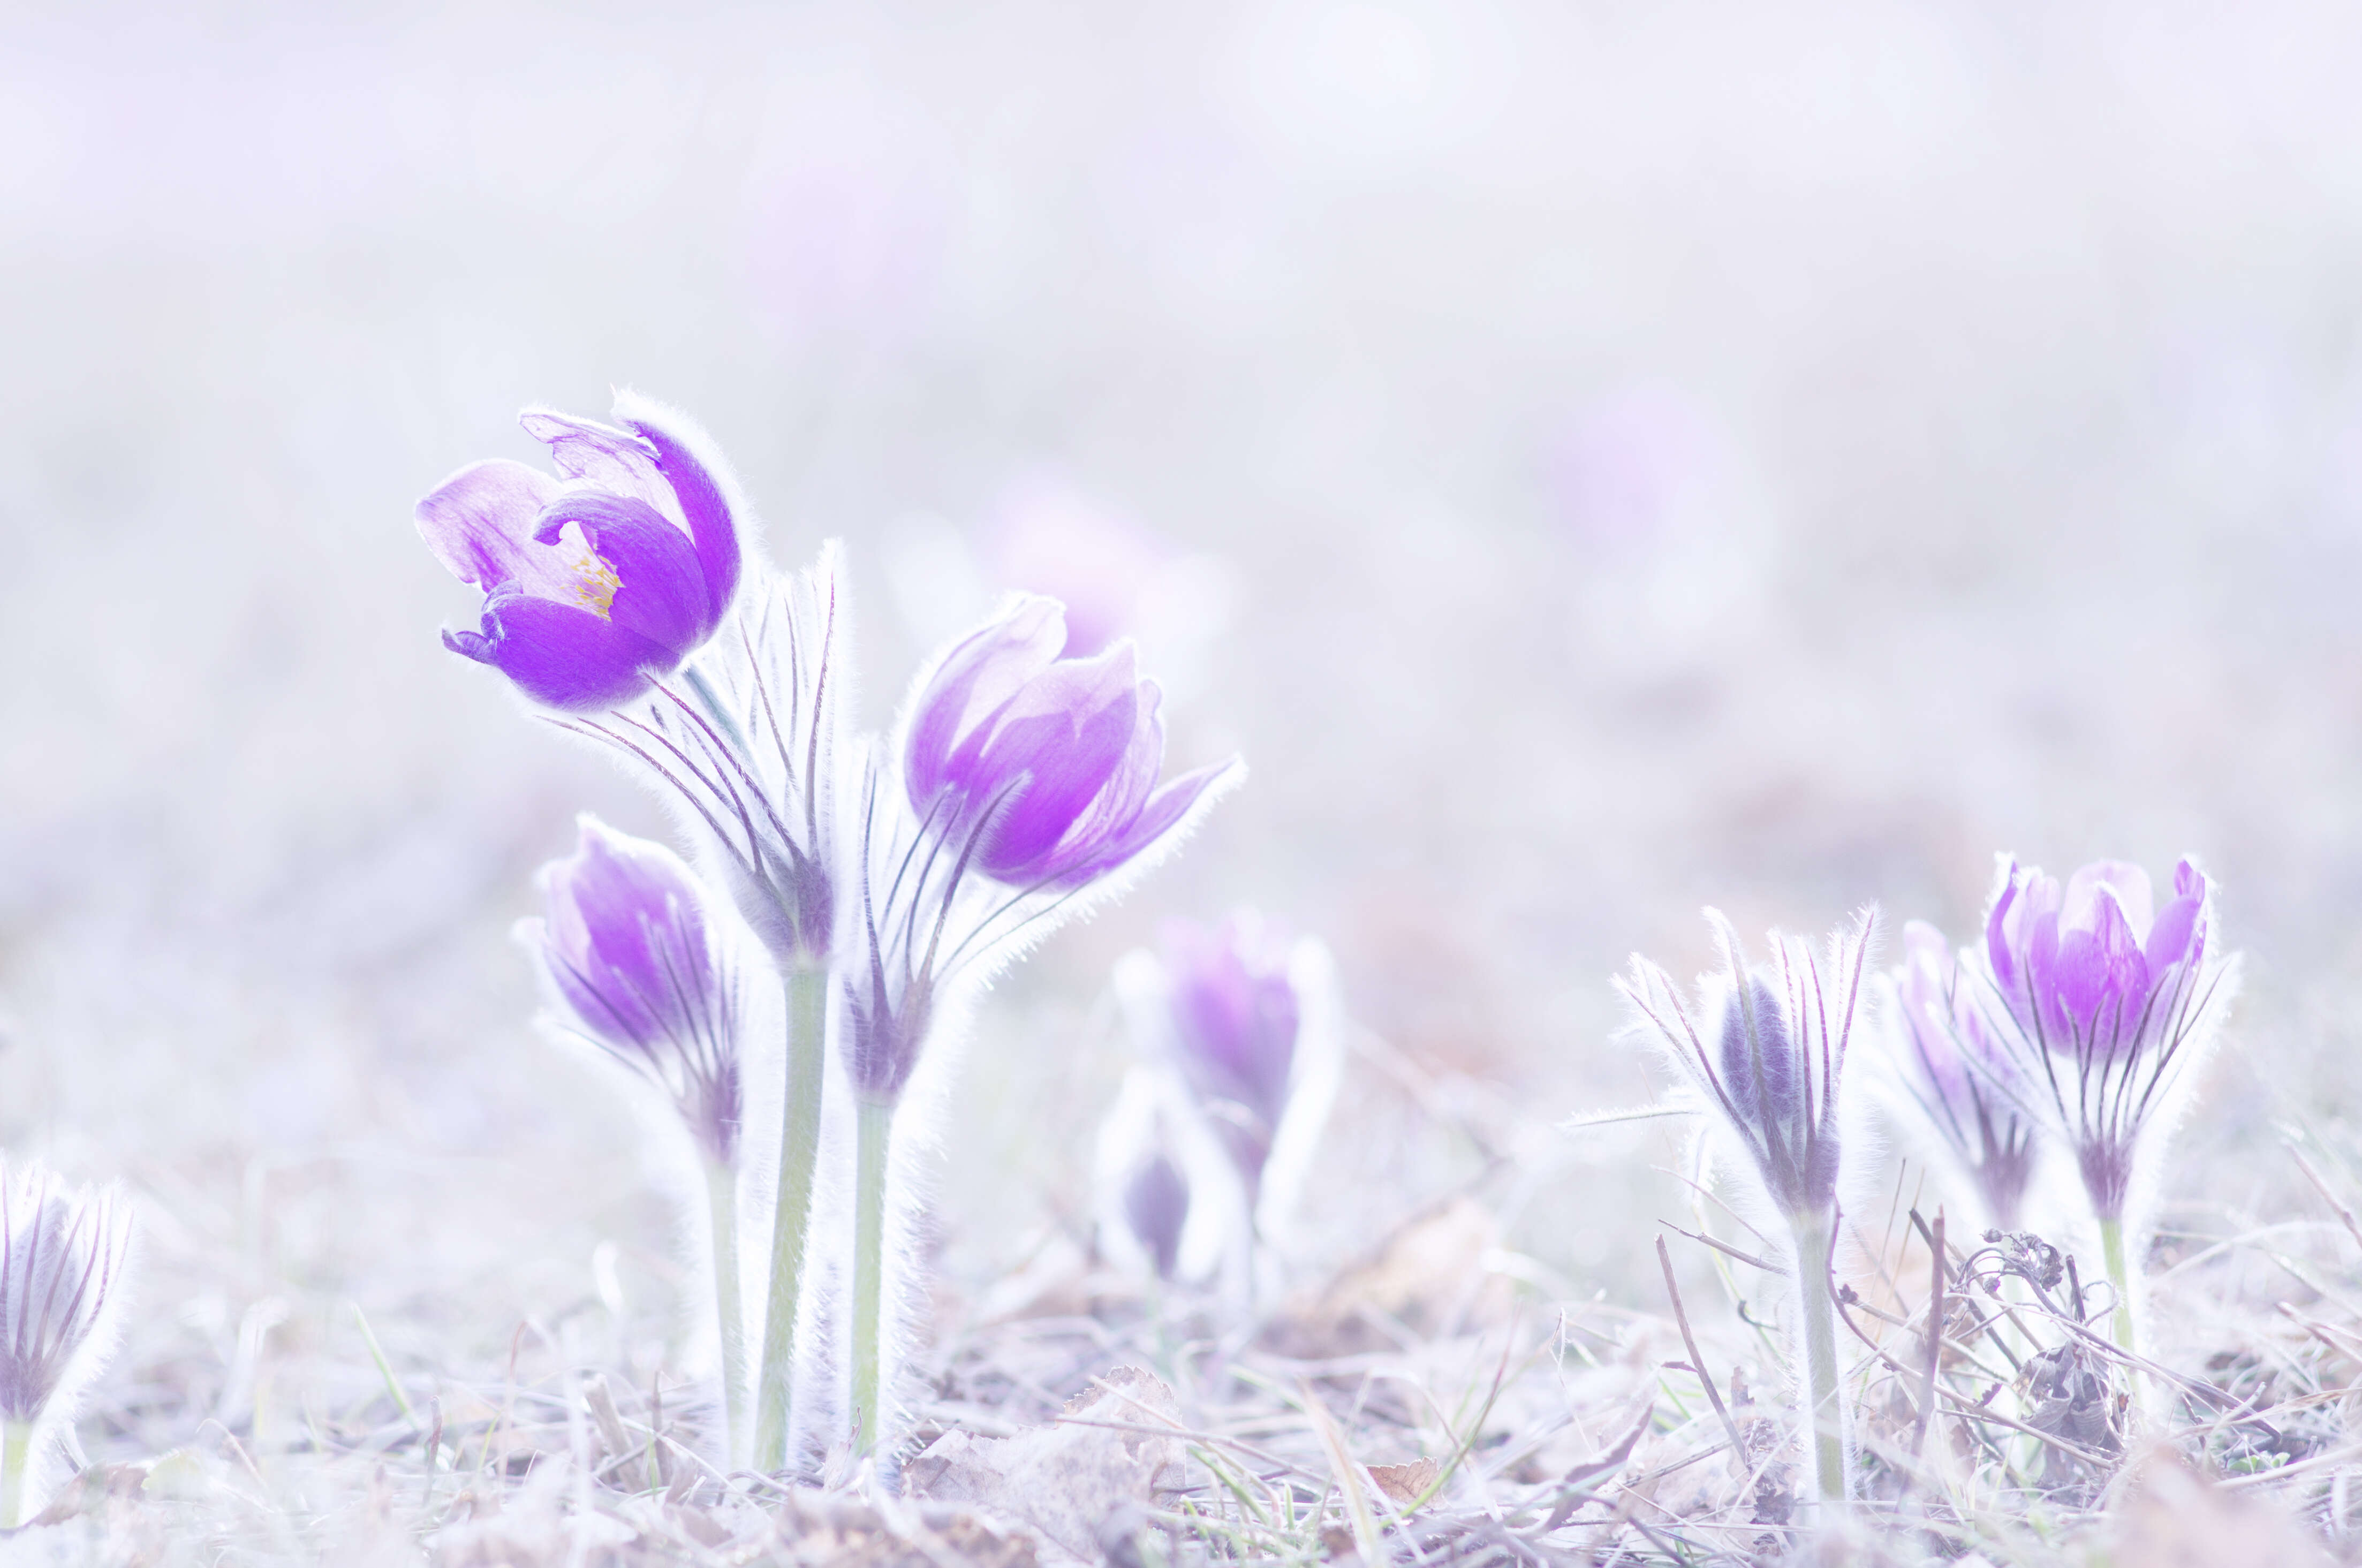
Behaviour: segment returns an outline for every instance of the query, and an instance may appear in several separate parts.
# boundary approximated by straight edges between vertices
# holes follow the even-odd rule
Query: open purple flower
[[[524,922],[520,933],[537,956],[573,1030],[666,1091],[704,1154],[720,1167],[734,1165],[740,1132],[741,1089],[734,986],[718,944],[709,932],[698,882],[689,868],[664,846],[617,833],[585,815],[576,855],[546,867],[541,878],[546,918]]]
[[[1985,955],[1996,1023],[2015,1043],[2029,1110],[2045,1115],[2075,1154],[2097,1216],[2104,1222],[2122,1220],[2135,1176],[2134,1163],[2144,1126],[2169,1106],[2186,1065],[2202,1049],[2235,983],[2235,960],[2214,941],[2212,884],[2190,858],[2180,861],[2161,908],[2143,868],[2125,862],[2093,862],[2062,882],[2004,856],[1986,924]]]
[[[1888,1040],[1895,1096],[1938,1142],[1977,1190],[1993,1224],[2008,1231],[2019,1228],[2021,1207],[2035,1167],[2034,1124],[2015,1094],[2016,1072],[2004,1048],[1994,1040],[1972,978],[1964,980],[1959,959],[1936,927],[1914,920],[1904,926],[1905,962],[1890,976],[1893,1005]]]
[[[2191,858],[2181,860],[2161,909],[2145,870],[2124,862],[2097,862],[2079,869],[2063,883],[2003,856],[1986,925],[1985,977],[1992,1022],[2014,1056],[2021,1102],[2073,1154],[2098,1225],[2107,1272],[2116,1295],[2113,1329],[2119,1347],[2134,1348],[2139,1285],[2136,1208],[2166,1132],[2179,1114],[2193,1067],[2212,1044],[2221,1015],[2236,985],[2237,962],[2214,938],[2213,886]]]
[[[528,434],[548,445],[560,479],[503,458],[465,468],[418,503],[415,521],[427,544],[448,570],[485,591],[480,631],[445,631],[447,647],[502,670],[526,696],[559,711],[590,712],[610,708],[646,691],[652,677],[671,672],[713,634],[737,592],[743,553],[725,470],[702,433],[672,410],[625,392],[615,400],[619,429],[543,409],[527,409],[520,418]]]
[[[1294,1079],[1304,1010],[1290,967],[1296,945],[1280,927],[1249,914],[1234,914],[1210,928],[1178,921],[1167,923],[1164,944],[1170,1037],[1181,1075],[1241,1176],[1253,1210]]]
[[[942,656],[917,700],[902,758],[905,785],[914,810],[987,875],[1017,888],[1079,888],[1133,860],[1173,828],[1231,765],[1212,765],[1158,786],[1164,745],[1159,687],[1136,674],[1133,648],[1127,641],[1088,658],[1061,658],[1067,638],[1064,608],[1054,600],[1018,595],[995,620]]]

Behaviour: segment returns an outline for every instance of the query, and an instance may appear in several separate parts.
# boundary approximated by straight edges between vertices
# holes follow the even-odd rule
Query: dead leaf
[[[988,1516],[1030,1529],[1043,1541],[1043,1563],[1097,1563],[1102,1556],[1102,1527],[1119,1511],[1145,1503],[1181,1485],[1184,1449],[1181,1440],[1135,1429],[1178,1425],[1177,1406],[1170,1388],[1148,1370],[1126,1366],[1111,1371],[1094,1390],[1070,1403],[1060,1420],[1004,1439],[978,1438],[961,1430],[948,1432],[912,1461],[904,1473],[913,1493],[939,1501],[966,1504]]]
[[[1407,1463],[1369,1466],[1369,1473],[1382,1492],[1399,1508],[1406,1508],[1423,1496],[1433,1486],[1440,1473],[1438,1462],[1429,1456]]]
[[[1270,1332],[1274,1345],[1291,1353],[1311,1355],[1341,1354],[1395,1343],[1394,1324],[1427,1335],[1498,1321],[1515,1294],[1505,1277],[1486,1271],[1484,1259],[1499,1242],[1498,1220],[1474,1200],[1462,1198],[1394,1234],[1375,1255],[1342,1271],[1319,1291],[1298,1296],[1284,1306]]]
[[[2326,1568],[2330,1557],[2298,1522],[2269,1504],[2208,1483],[2169,1449],[2159,1445],[2135,1462],[2138,1468],[2114,1519],[2113,1561],[2152,1568]]]

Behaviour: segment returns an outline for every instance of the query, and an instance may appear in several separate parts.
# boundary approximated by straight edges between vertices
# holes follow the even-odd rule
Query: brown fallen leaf
[[[1440,1465],[1432,1457],[1423,1457],[1408,1463],[1369,1466],[1369,1472],[1382,1492],[1399,1508],[1407,1508],[1424,1496],[1433,1485],[1440,1473]]]
[[[2171,1450],[2159,1445],[2135,1461],[2136,1472],[2114,1517],[2113,1562],[2149,1568],[2324,1568],[2331,1559],[2297,1521],[2268,1503],[2213,1485],[2194,1472]]]
[[[1113,1514],[1145,1504],[1181,1485],[1184,1446],[1179,1439],[1142,1430],[1178,1423],[1177,1405],[1169,1387],[1151,1372],[1127,1365],[1109,1372],[1098,1386],[1070,1403],[1060,1419],[1005,1439],[979,1438],[957,1430],[947,1433],[909,1463],[904,1475],[914,1494],[939,1501],[964,1504],[1003,1522],[1023,1526],[1041,1539],[1043,1564],[1097,1563],[1102,1556],[1102,1528]]]

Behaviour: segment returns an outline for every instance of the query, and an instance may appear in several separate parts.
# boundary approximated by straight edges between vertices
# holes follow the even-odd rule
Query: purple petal
[[[2097,917],[2095,909],[2110,894],[2136,933],[2147,933],[2153,920],[2152,885],[2145,870],[2136,864],[2119,861],[2098,861],[2081,867],[2068,880],[2063,900],[2062,924],[2069,927],[2090,927]]]
[[[2151,930],[2143,953],[2149,971],[2157,976],[2189,955],[2204,903],[2203,895],[2177,897],[2160,912]]]
[[[549,409],[535,407],[521,412],[520,424],[528,435],[550,447],[552,460],[560,472],[584,488],[636,498],[663,511],[673,502],[671,487],[664,480],[654,447],[640,436]]]
[[[741,574],[742,552],[737,522],[712,463],[702,459],[694,448],[701,436],[686,419],[667,410],[660,414],[639,399],[619,405],[644,411],[642,416],[626,418],[626,424],[654,449],[658,471],[669,486],[688,531],[705,586],[708,625],[718,624],[734,595]]]
[[[922,812],[952,780],[950,767],[953,751],[1032,678],[1055,661],[1065,639],[1062,607],[1051,600],[1026,595],[1011,602],[997,618],[942,655],[915,707],[905,760],[906,789]]]
[[[1023,775],[1028,780],[999,823],[983,861],[986,870],[1006,880],[1023,880],[1068,834],[1121,766],[1136,733],[1141,702],[1130,647],[1126,644],[1095,659],[1059,662],[1037,677],[1005,705],[971,765],[961,753],[952,758],[951,774],[972,796],[999,795],[1006,782]]]
[[[1202,797],[1237,776],[1243,764],[1234,757],[1173,778],[1153,792],[1138,815],[1120,833],[1095,845],[1088,856],[1059,869],[1057,886],[1077,887],[1116,869],[1144,854],[1185,821]]]
[[[644,669],[669,668],[672,660],[667,650],[638,634],[582,608],[529,596],[496,594],[485,603],[481,646],[461,646],[456,634],[447,634],[447,642],[459,651],[498,668],[527,696],[555,709],[579,712],[610,708],[644,691],[649,683]]]
[[[643,501],[595,491],[571,491],[559,494],[542,513],[534,536],[545,543],[555,543],[567,525],[577,525],[595,554],[576,564],[579,580],[571,600],[662,646],[676,659],[701,643],[713,628],[709,592],[692,546],[679,529]]]
[[[534,538],[535,522],[560,487],[546,476],[514,461],[495,458],[466,467],[417,503],[414,514],[419,532],[434,555],[459,580],[488,591],[511,583],[537,597],[568,597],[575,580],[559,552],[542,547]]]
[[[2018,982],[2017,965],[2008,938],[2007,919],[2019,893],[2017,864],[2012,859],[2003,875],[2003,882],[1994,900],[1987,919],[1987,940],[1988,958],[1995,977],[2005,996],[2014,997]]]
[[[1122,840],[1153,795],[1164,762],[1164,729],[1161,713],[1162,690],[1152,680],[1142,679],[1135,684],[1132,730],[1103,786],[1077,812],[1057,850],[1038,867],[1037,874],[1054,880],[1064,880],[1079,866],[1101,864],[1110,845]]]

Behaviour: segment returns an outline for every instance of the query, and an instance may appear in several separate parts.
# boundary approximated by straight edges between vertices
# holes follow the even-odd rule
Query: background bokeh
[[[1244,751],[1254,775],[1187,853],[1095,924],[1065,932],[988,999],[946,1128],[952,1277],[972,1289],[1087,1209],[1087,1132],[1123,1064],[1101,1005],[1108,965],[1166,918],[1251,901],[1328,936],[1369,1040],[1313,1196],[1308,1264],[1351,1251],[1502,1140],[1530,1155],[1515,1239],[1584,1295],[1645,1270],[1663,1133],[1548,1127],[1650,1092],[1606,981],[1636,946],[1686,972],[1707,958],[1697,907],[1817,931],[1865,900],[1965,929],[2003,847],[2047,864],[2202,854],[2252,966],[2184,1181],[2218,1197],[2261,1183],[2277,1121],[2334,1117],[2350,1084],[2362,851],[2362,140],[2352,133],[2362,13],[2334,6],[1287,4],[1173,6],[54,6],[0,21],[0,1146],[130,1182],[149,1199],[151,1272],[131,1343],[215,1361],[226,1415],[274,1323],[349,1336],[335,1303],[362,1301],[402,1358],[497,1355],[522,1310],[669,1292],[672,1261],[631,1120],[532,1032],[533,986],[506,933],[580,808],[655,834],[662,812],[434,638],[475,611],[415,540],[411,502],[468,459],[538,456],[513,421],[528,401],[595,414],[625,383],[694,411],[740,467],[775,561],[848,542],[866,723],[884,723],[922,653],[1011,585],[1061,592],[1098,636],[1130,628],[1166,682],[1178,762]]]

